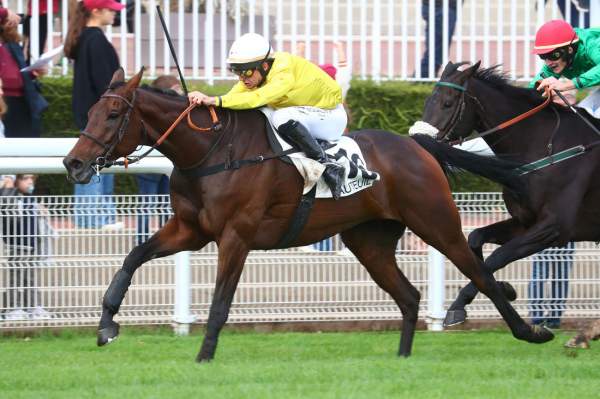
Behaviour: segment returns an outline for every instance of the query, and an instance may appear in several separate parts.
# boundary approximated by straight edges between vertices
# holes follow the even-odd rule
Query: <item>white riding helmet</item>
[[[272,54],[272,49],[268,40],[259,34],[253,33],[246,33],[235,40],[230,49],[227,60],[226,60],[228,64],[257,64],[273,57]]]

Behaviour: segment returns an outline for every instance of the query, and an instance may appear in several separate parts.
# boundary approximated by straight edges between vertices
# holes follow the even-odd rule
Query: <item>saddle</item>
[[[346,173],[342,190],[342,197],[352,195],[373,185],[381,177],[378,173],[368,170],[364,157],[356,141],[347,136],[342,136],[336,143],[323,140],[316,140],[325,151],[329,158],[345,167]],[[307,157],[301,152],[296,152],[280,158],[285,162],[294,165],[304,180],[303,194],[307,194],[316,185],[316,198],[332,198],[331,191],[321,177],[325,167],[319,162]],[[270,122],[273,110],[267,107],[258,109],[266,116],[266,126],[268,141],[273,151],[278,154],[293,147],[278,134]]]

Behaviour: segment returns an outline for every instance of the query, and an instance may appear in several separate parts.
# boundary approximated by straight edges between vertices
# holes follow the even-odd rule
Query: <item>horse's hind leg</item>
[[[355,255],[377,284],[392,297],[399,307],[403,315],[402,330],[398,356],[410,356],[412,344],[418,316],[418,310],[420,299],[420,293],[408,280],[397,266],[395,253],[398,240],[405,230],[405,226],[397,222],[389,220],[379,220],[365,223],[346,231],[341,234],[342,240]]]
[[[114,316],[118,311],[131,282],[134,273],[141,265],[149,260],[166,256],[185,250],[199,249],[210,241],[200,236],[197,230],[176,217],[172,217],[165,225],[146,242],[135,247],[128,255],[124,261],[122,268],[116,272],[103,298],[102,305],[103,309],[97,335],[97,345],[101,346],[111,342],[119,334],[119,324],[113,321]]]

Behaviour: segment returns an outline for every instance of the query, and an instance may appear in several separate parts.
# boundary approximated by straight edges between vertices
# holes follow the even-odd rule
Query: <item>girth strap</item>
[[[296,239],[301,232],[309,218],[315,200],[317,184],[306,194],[302,196],[298,205],[291,219],[290,223],[286,232],[275,246],[275,248],[286,248]]]

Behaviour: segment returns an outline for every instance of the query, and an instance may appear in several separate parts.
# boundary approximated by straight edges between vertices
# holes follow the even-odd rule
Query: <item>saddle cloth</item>
[[[345,169],[345,177],[341,197],[349,196],[373,185],[380,177],[378,173],[367,170],[365,160],[357,143],[351,137],[343,136],[336,142],[331,142],[331,146],[327,146],[325,152]],[[331,191],[321,176],[326,167],[319,162],[309,158],[302,152],[286,155],[297,169],[304,181],[303,195],[308,193],[317,184],[316,198],[332,198]],[[270,129],[267,129],[271,146],[275,152],[285,151],[293,147],[280,137],[271,121],[271,116],[274,110],[268,107],[263,107],[259,109],[266,117]]]

